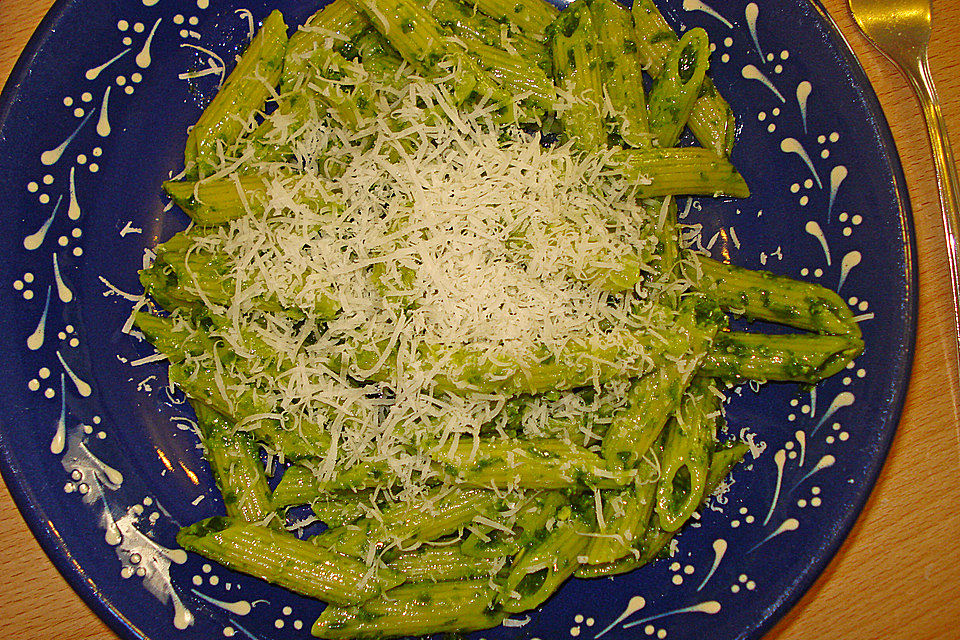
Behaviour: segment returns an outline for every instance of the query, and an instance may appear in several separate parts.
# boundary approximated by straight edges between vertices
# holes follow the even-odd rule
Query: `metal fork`
[[[930,0],[848,0],[849,9],[859,28],[875,47],[894,63],[909,80],[921,104],[935,163],[951,280],[954,305],[954,329],[959,359],[960,355],[960,261],[960,217],[958,213],[958,195],[960,191],[955,164],[935,85],[929,69],[928,51],[932,20]]]

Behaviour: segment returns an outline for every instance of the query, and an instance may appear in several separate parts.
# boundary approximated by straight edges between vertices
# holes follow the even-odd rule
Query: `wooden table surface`
[[[920,308],[916,358],[906,406],[892,450],[872,497],[845,544],[815,585],[768,635],[766,640],[806,640],[826,637],[842,640],[960,638],[960,410],[951,321],[952,306],[934,171],[919,107],[904,79],[859,35],[845,9],[845,0],[823,0],[868,72],[886,112],[902,160],[913,205],[919,255]],[[53,638],[113,640],[117,638],[86,606],[48,561],[26,526],[5,487],[0,482],[0,539],[5,553],[0,554],[0,636],[21,640]],[[931,66],[939,87],[948,128],[960,142],[960,54],[955,47],[960,39],[960,2],[934,0],[935,27],[931,47]],[[4,80],[52,0],[0,0],[0,81]]]

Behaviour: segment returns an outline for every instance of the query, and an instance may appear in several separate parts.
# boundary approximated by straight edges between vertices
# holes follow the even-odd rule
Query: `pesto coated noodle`
[[[629,571],[655,559],[747,451],[745,443],[720,440],[725,382],[747,379],[816,382],[842,369],[864,346],[852,314],[837,294],[815,285],[712,261],[680,243],[676,198],[690,196],[747,197],[750,189],[728,158],[735,131],[734,114],[708,78],[709,43],[702,29],[675,35],[650,1],[636,1],[631,12],[612,0],[578,0],[562,12],[540,0],[435,0],[426,8],[410,0],[334,0],[289,37],[281,14],[271,13],[187,138],[184,173],[163,186],[193,224],[156,248],[156,261],[140,275],[154,310],[136,313],[137,325],[170,361],[169,377],[188,397],[227,513],[186,527],[177,536],[181,547],[328,604],[312,629],[321,638],[390,637],[497,627],[507,614],[537,608],[571,576],[598,577]],[[304,540],[285,527],[287,509],[308,504],[327,529]],[[728,314],[789,325],[801,333],[773,335],[728,330]],[[261,452],[284,471],[276,490],[269,489]],[[688,128],[700,146],[674,146]],[[654,81],[645,96],[643,74]]]

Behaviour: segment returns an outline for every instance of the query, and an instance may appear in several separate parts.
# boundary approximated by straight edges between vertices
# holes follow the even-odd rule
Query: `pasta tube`
[[[455,478],[457,484],[480,487],[521,487],[527,489],[569,489],[584,485],[605,488],[619,487],[631,482],[633,473],[610,469],[598,455],[574,444],[557,440],[514,440],[462,439],[455,447],[439,446],[432,456]]]
[[[188,135],[185,160],[187,167],[194,166],[199,176],[204,177],[213,173],[220,161],[219,145],[229,146],[241,134],[244,124],[254,112],[262,108],[281,76],[287,43],[286,26],[279,11],[273,11],[266,19],[238,63],[214,98],[204,111]]]
[[[687,391],[676,417],[667,427],[661,458],[661,472],[657,490],[656,508],[661,527],[669,531],[676,531],[693,513],[700,505],[704,496],[711,453],[714,445],[721,405],[720,396],[710,391],[711,379],[698,377]]]
[[[702,289],[717,300],[727,310],[751,319],[773,322],[824,334],[849,336],[859,340],[861,332],[849,308],[838,294],[817,284],[804,282],[762,271],[754,271],[706,258],[700,258],[699,262],[704,278]]]
[[[284,532],[279,532],[226,517],[214,517],[181,529],[176,539],[180,546],[223,564],[234,570],[252,575],[302,594],[340,605],[358,604],[376,596],[385,590],[403,583],[403,578],[392,570],[383,568],[371,576],[367,566],[359,561],[333,552]]]
[[[506,616],[495,607],[496,594],[485,580],[430,583],[412,583],[392,589],[382,597],[354,607],[327,607],[313,626],[312,632],[315,637],[337,640],[354,640],[425,635],[448,632],[466,632],[491,628],[499,625]]]
[[[597,49],[597,36],[589,9],[583,1],[561,14],[557,21],[550,25],[549,33],[553,59],[554,75],[560,88],[572,95],[574,99],[568,110],[560,115],[567,135],[581,151],[594,152],[606,145],[607,137],[601,109],[602,99],[602,88],[598,62],[592,52]]]
[[[265,520],[274,509],[258,448],[248,433],[237,431],[224,417],[198,402],[194,407],[199,429],[203,436],[204,451],[223,499],[227,515],[239,518],[247,522],[256,523]]]
[[[863,340],[854,337],[807,334],[784,334],[774,335],[737,332],[721,332],[704,358],[701,373],[713,377],[775,381],[790,381],[816,383],[839,372],[863,351]]]
[[[501,22],[516,24],[525,33],[534,37],[542,37],[548,27],[560,13],[556,7],[544,0],[472,0],[473,4],[481,11]]]
[[[689,118],[706,76],[709,54],[709,40],[705,30],[698,28],[687,31],[672,50],[661,73],[654,83],[649,96],[649,126],[651,134],[660,147],[671,147],[675,146]]]
[[[633,20],[629,11],[615,0],[594,0],[591,5],[598,41],[601,79],[612,109],[616,132],[625,143],[633,147],[648,147],[651,142],[645,94],[642,75],[642,64],[638,54]]]

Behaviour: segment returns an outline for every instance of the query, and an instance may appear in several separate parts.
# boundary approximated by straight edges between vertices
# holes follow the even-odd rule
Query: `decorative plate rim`
[[[895,418],[878,451],[883,454],[876,457],[866,472],[866,490],[859,492],[851,508],[846,511],[817,562],[809,564],[798,575],[792,586],[783,593],[777,602],[753,628],[751,633],[742,635],[744,639],[759,640],[774,626],[781,621],[808,591],[831,563],[850,534],[876,487],[877,480],[888,459],[890,448],[898,430],[906,397],[908,393],[916,347],[917,322],[919,303],[919,280],[916,260],[916,236],[913,221],[913,212],[902,164],[887,118],[872,83],[849,42],[820,0],[806,0],[821,16],[863,95],[864,100],[869,104],[877,120],[875,130],[879,144],[889,151],[890,169],[893,176],[900,220],[905,232],[903,246],[904,252],[908,341],[902,372],[904,383],[890,404]]]

